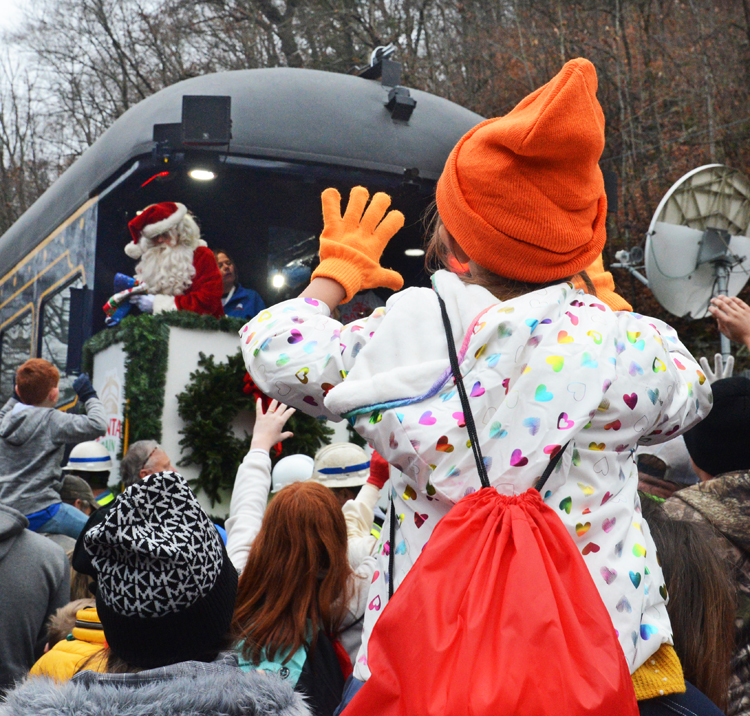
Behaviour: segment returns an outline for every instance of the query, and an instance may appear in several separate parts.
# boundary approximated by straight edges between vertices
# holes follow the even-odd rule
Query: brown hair
[[[663,479],[667,469],[667,465],[663,460],[656,456],[648,454],[644,454],[637,457],[637,463],[639,472],[642,466],[652,469],[647,474],[651,475],[660,479]]]
[[[214,255],[218,262],[218,254],[224,254],[236,268],[236,263],[234,259],[230,253],[226,250],[222,248],[217,248],[213,250]]]
[[[279,491],[270,503],[239,581],[233,628],[236,636],[244,641],[241,653],[252,663],[259,664],[263,656],[272,661],[280,651],[286,654],[285,663],[306,642],[312,626],[312,648],[321,629],[333,637],[338,633],[347,610],[350,592],[349,579],[352,573],[348,560],[346,524],[339,504],[331,491],[318,483],[307,481],[292,484]]]
[[[48,396],[51,390],[59,384],[59,371],[53,364],[46,360],[38,358],[26,360],[17,370],[15,380],[17,392],[23,403],[34,406],[41,404]]]
[[[116,674],[139,673],[152,667],[143,667],[132,664],[121,658],[108,646],[104,646],[102,649],[92,654],[77,667],[76,673],[90,669],[95,669],[103,673]],[[217,649],[213,650],[200,659],[205,663],[210,663],[216,660],[223,651],[229,651],[234,643],[234,639],[228,634]],[[196,656],[191,658],[195,660]]]
[[[712,547],[704,532],[694,523],[673,519],[654,500],[643,500],[642,508],[656,545],[669,596],[667,608],[674,634],[674,648],[681,661],[685,678],[707,696],[723,711],[727,709],[731,658],[733,653],[736,605],[736,587],[725,563]]]
[[[75,570],[72,565],[74,551],[73,547],[66,552],[70,566],[70,582],[71,586],[70,591],[70,598],[72,601],[77,600],[85,600],[90,599],[91,593],[89,586],[94,580],[90,576]]]
[[[71,601],[66,605],[56,610],[49,618],[47,625],[48,643],[50,648],[67,637],[72,631],[75,626],[76,620],[76,615],[79,610],[88,607],[95,607],[95,600],[92,598],[84,598]]]
[[[525,282],[501,276],[475,263],[472,272],[460,274],[463,283],[479,285],[487,289],[497,298],[502,301],[509,300],[536,290],[579,278],[584,285],[587,293],[597,296],[596,290],[586,271],[582,271],[574,276],[543,283],[537,283]],[[441,267],[455,273],[455,269],[450,262],[453,257],[445,243],[440,236],[440,229],[445,226],[437,211],[436,204],[434,201],[426,214],[427,236],[425,254],[425,268],[428,273],[433,273]]]

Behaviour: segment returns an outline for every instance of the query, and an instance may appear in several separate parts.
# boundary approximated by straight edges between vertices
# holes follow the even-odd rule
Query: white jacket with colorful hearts
[[[598,300],[564,283],[500,303],[484,288],[465,284],[456,276],[442,270],[434,275],[433,285],[447,305],[460,364],[492,486],[504,493],[521,493],[533,485],[556,449],[572,440],[544,489],[544,501],[556,511],[580,550],[610,614],[632,673],[672,635],[665,604],[666,590],[648,527],[641,518],[634,451],[637,445],[664,441],[694,425],[710,411],[711,389],[699,367],[668,324],[629,312],[614,313]],[[480,487],[460,402],[453,383],[437,295],[431,289],[411,288],[397,294],[369,317],[344,326],[331,318],[327,305],[312,299],[294,299],[265,310],[244,327],[240,334],[246,366],[262,391],[311,415],[355,420],[354,428],[403,474],[392,480],[399,523],[395,545],[396,587],[414,563],[438,521],[458,500]],[[369,593],[362,646],[355,668],[356,678],[367,679],[367,637],[387,601],[388,523],[382,527],[376,576]]]

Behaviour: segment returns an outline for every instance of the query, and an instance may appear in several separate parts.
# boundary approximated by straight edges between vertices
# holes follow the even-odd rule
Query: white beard
[[[194,248],[179,245],[174,247],[167,244],[161,244],[147,249],[136,267],[136,278],[146,285],[149,294],[163,294],[173,296],[182,295],[191,285],[196,273],[193,263]]]

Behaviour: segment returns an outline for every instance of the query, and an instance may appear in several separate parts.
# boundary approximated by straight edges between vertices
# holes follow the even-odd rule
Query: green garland
[[[127,316],[117,327],[101,331],[88,340],[83,347],[82,366],[85,372],[92,373],[94,355],[117,343],[122,343],[125,354],[125,373],[124,398],[129,420],[129,443],[145,439],[161,441],[162,437],[161,417],[163,412],[168,357],[169,327],[230,333],[237,333],[244,323],[244,319],[224,317],[220,319],[185,311],[176,311],[155,315]],[[118,458],[123,457],[120,451]]]
[[[242,392],[245,369],[240,352],[221,363],[216,364],[212,357],[200,356],[199,369],[191,374],[191,382],[178,398],[178,411],[185,424],[181,446],[191,451],[181,465],[197,464],[201,467],[200,476],[192,482],[196,490],[203,489],[214,504],[220,497],[221,490],[232,488],[237,468],[249,447],[250,437],[240,439],[234,436],[229,426],[239,410],[255,411],[254,399]],[[125,354],[125,374],[124,397],[129,425],[129,443],[147,439],[161,441],[169,341],[169,327],[236,334],[245,323],[244,319],[226,317],[218,319],[185,311],[178,311],[156,315],[127,316],[117,327],[99,332],[87,341],[83,347],[82,366],[85,372],[92,373],[95,355],[116,343],[121,343]],[[284,443],[284,452],[288,454],[301,453],[313,456],[320,446],[330,442],[331,429],[314,419],[297,412],[287,424],[295,435]]]
[[[185,423],[180,444],[187,454],[180,465],[200,465],[200,476],[191,482],[196,490],[201,489],[209,496],[212,505],[221,498],[221,492],[232,488],[237,470],[250,445],[250,435],[240,439],[234,435],[230,426],[232,421],[241,410],[255,411],[255,397],[243,393],[243,379],[246,372],[242,355],[239,351],[221,363],[216,364],[212,356],[199,355],[198,370],[191,373],[189,386],[178,397],[178,413]],[[295,434],[283,443],[283,453],[288,454],[302,453],[312,457],[323,444],[329,443],[333,430],[315,419],[298,412],[287,422],[287,428]]]

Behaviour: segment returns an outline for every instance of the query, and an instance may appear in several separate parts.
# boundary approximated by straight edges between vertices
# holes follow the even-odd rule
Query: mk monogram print
[[[85,544],[97,572],[100,595],[107,606],[123,616],[155,617],[182,611],[192,605],[212,588],[220,572],[223,556],[218,532],[198,503],[183,477],[176,473],[168,472],[150,476],[130,487],[118,499],[118,508],[110,511],[105,520],[86,535]]]

